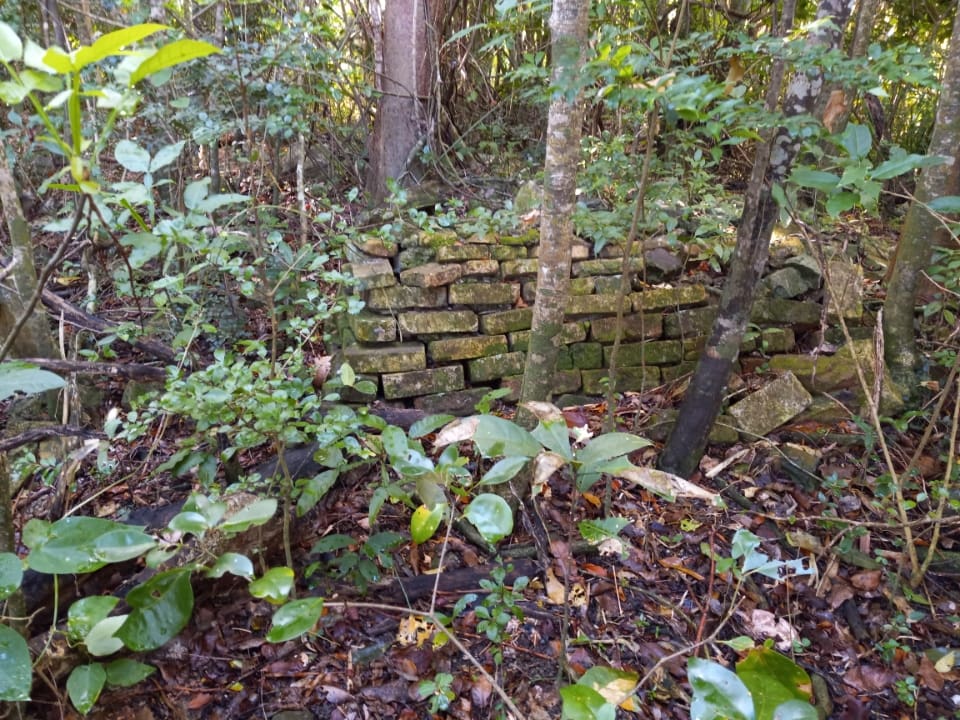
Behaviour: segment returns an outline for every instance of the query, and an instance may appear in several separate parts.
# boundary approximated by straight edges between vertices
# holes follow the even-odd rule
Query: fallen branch
[[[62,425],[30,429],[12,437],[0,440],[0,452],[7,452],[22,446],[56,437],[80,437],[86,439],[101,439],[106,437],[102,432],[94,431],[76,426]]]
[[[103,375],[111,377],[119,377],[147,382],[162,382],[166,379],[167,374],[164,368],[138,363],[115,363],[35,358],[22,358],[21,361],[58,373],[72,373],[84,375]]]

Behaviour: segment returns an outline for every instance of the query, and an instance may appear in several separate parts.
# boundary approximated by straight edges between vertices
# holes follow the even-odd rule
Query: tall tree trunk
[[[703,453],[709,432],[720,410],[726,385],[739,353],[739,347],[748,322],[756,288],[767,260],[769,243],[778,214],[778,207],[772,196],[772,186],[785,182],[800,147],[800,139],[783,126],[774,133],[772,140],[759,145],[738,229],[736,246],[713,328],[681,407],[675,427],[660,457],[660,468],[685,477],[693,473]],[[830,18],[833,22],[816,27],[808,41],[827,50],[837,48],[855,0],[820,0],[817,13],[817,20]],[[811,113],[823,89],[822,73],[796,73],[790,80],[783,103],[783,112],[788,118]],[[774,108],[783,69],[773,74],[767,97],[767,108]],[[784,18],[787,23],[792,20],[794,2],[785,2]]]
[[[936,116],[936,121],[927,154],[949,157],[950,163],[923,168],[918,180],[914,201],[909,210],[902,229],[893,269],[889,280],[884,308],[883,326],[885,341],[885,358],[894,379],[906,389],[912,389],[919,361],[914,328],[916,299],[921,275],[929,266],[934,246],[947,241],[946,231],[940,221],[926,209],[926,204],[937,197],[960,194],[960,3],[958,1]]]
[[[578,86],[587,41],[589,10],[589,0],[554,0],[550,19],[553,97],[549,107],[544,175],[544,192],[540,234],[539,265],[531,334],[521,392],[521,401],[546,400],[550,396],[559,348],[559,340],[569,293],[571,261],[572,216],[575,205],[576,177],[579,160],[583,107]]]

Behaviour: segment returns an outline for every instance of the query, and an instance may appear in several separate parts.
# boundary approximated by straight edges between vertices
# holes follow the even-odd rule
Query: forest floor
[[[310,553],[317,540],[333,533],[369,535],[368,508],[383,469],[377,464],[345,474],[312,512],[296,521],[292,535],[298,597],[323,596],[327,607],[315,632],[276,645],[265,641],[275,607],[248,594],[244,580],[203,580],[195,584],[195,612],[189,625],[171,644],[139,658],[159,671],[133,688],[107,690],[89,716],[99,718],[334,718],[415,718],[434,717],[507,718],[498,687],[529,720],[561,717],[560,689],[592,666],[608,666],[636,672],[640,680],[634,708],[617,710],[618,717],[689,718],[691,689],[685,677],[688,658],[698,656],[733,664],[739,655],[728,641],[741,636],[770,643],[814,676],[819,705],[838,720],[960,717],[960,676],[951,655],[960,645],[959,566],[946,560],[934,563],[917,589],[908,587],[903,531],[875,493],[884,470],[869,428],[851,418],[829,426],[786,426],[759,442],[710,447],[692,483],[725,496],[726,509],[688,498],[671,501],[616,480],[609,485],[609,515],[627,518],[620,547],[602,552],[579,541],[579,521],[604,517],[604,488],[580,494],[569,477],[556,473],[543,497],[526,505],[513,533],[497,550],[508,572],[504,584],[490,578],[497,561],[454,530],[418,547],[408,542],[391,553],[393,565],[364,590],[353,577],[328,573],[330,557]],[[130,478],[105,491],[94,473],[81,470],[69,503],[103,518],[137,507],[141,525],[195,489],[150,471],[174,448],[177,428],[171,428],[144,469],[142,448],[113,446],[118,475]],[[731,555],[731,537],[744,528],[764,539],[760,549],[774,560],[802,559],[812,573],[776,581],[756,573],[743,582],[717,564]],[[681,385],[623,395],[615,412],[620,431],[643,433],[648,418],[679,403]],[[821,454],[818,484],[802,484],[784,468],[781,445],[803,438]],[[23,487],[14,501],[18,526],[42,512],[49,489],[37,480]],[[477,596],[454,616],[452,630],[461,645],[439,642],[417,611],[453,614],[455,604],[470,594]],[[67,701],[38,682],[30,712],[32,717],[75,717]],[[916,423],[885,435],[898,463],[907,461],[920,439]],[[484,632],[483,606],[491,592],[510,613],[494,644]],[[606,405],[565,408],[567,422],[599,433]],[[387,503],[375,529],[409,535],[409,512],[401,505]],[[940,544],[948,552],[960,541],[957,516],[946,518]],[[655,466],[658,445],[633,453],[635,465]],[[921,463],[921,483],[944,471],[939,458]],[[112,380],[102,384],[106,405],[117,403],[122,386]],[[929,542],[929,525],[914,525],[919,546]],[[437,681],[441,691],[424,698],[422,682]],[[537,536],[545,531],[550,556],[537,551]],[[266,563],[282,564],[282,552],[274,548]],[[251,453],[242,460],[250,467],[264,459]],[[429,573],[442,557],[444,573]]]

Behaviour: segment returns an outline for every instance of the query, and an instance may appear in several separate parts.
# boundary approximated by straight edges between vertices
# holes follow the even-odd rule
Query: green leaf
[[[779,705],[771,716],[772,720],[818,720],[819,716],[815,707],[808,702],[797,700],[792,700]]]
[[[69,54],[60,48],[55,46],[46,49],[40,61],[43,66],[51,68],[55,73],[62,74],[67,74],[71,72],[73,68],[73,61]]]
[[[120,562],[138,557],[146,553],[158,544],[156,539],[139,528],[128,526],[121,526],[116,529],[99,536],[94,542],[94,551],[97,557],[109,563]]]
[[[228,552],[220,556],[214,564],[206,573],[207,577],[214,578],[218,578],[228,573],[248,579],[254,578],[254,568],[250,559],[245,555],[238,553]]]
[[[116,634],[128,617],[128,615],[118,615],[105,618],[95,624],[83,638],[87,650],[92,656],[99,657],[110,655],[123,649],[124,643]]]
[[[478,418],[477,426],[474,436],[474,441],[482,454],[486,457],[511,456],[519,456],[529,458],[535,457],[542,449],[540,443],[526,430],[512,422],[492,415],[483,415]]]
[[[262,577],[249,583],[249,591],[255,597],[264,599],[273,604],[281,604],[289,595],[293,588],[294,582],[294,573],[292,569],[282,566],[269,569]]]
[[[571,446],[569,432],[565,421],[559,421],[540,422],[532,432],[533,437],[545,447],[563,457],[569,461],[573,459],[573,452]]]
[[[23,563],[17,555],[8,552],[0,553],[0,601],[13,594],[19,588],[22,581],[23,573]]]
[[[17,105],[25,99],[29,92],[28,88],[22,83],[11,80],[0,82],[0,101],[9,105]]]
[[[948,159],[940,156],[929,156],[914,154],[907,154],[900,149],[900,153],[892,153],[892,157],[875,168],[871,174],[872,179],[877,181],[889,179],[925,167],[929,167],[944,164]]]
[[[267,498],[255,502],[244,508],[234,515],[225,520],[220,527],[221,531],[228,534],[242,533],[251,527],[265,524],[275,515],[277,507],[277,499]]]
[[[26,394],[34,394],[61,388],[65,383],[60,376],[27,363],[16,361],[0,363],[0,400],[4,400],[19,392]]]
[[[736,672],[753,697],[755,712],[758,718],[773,718],[775,710],[784,703],[793,700],[803,701],[812,712],[814,707],[809,705],[811,694],[811,680],[808,673],[787,657],[771,649],[761,646],[750,651],[736,666]]]
[[[831,217],[837,217],[841,214],[855,207],[860,199],[859,193],[847,191],[833,192],[826,203],[826,210]]]
[[[278,643],[293,639],[312,629],[318,622],[323,610],[323,598],[305,598],[292,601],[277,610],[273,617],[272,626],[266,637],[269,642]]]
[[[17,33],[5,22],[0,22],[0,60],[9,63],[19,61],[23,53],[23,45]]]
[[[163,251],[165,244],[163,239],[148,232],[138,232],[124,234],[119,241],[122,247],[132,248],[128,256],[128,261],[133,269],[138,269],[155,258]]]
[[[562,709],[561,720],[616,720],[616,706],[609,704],[604,697],[592,688],[578,683],[564,687],[559,690],[562,701]]]
[[[150,155],[148,151],[130,140],[124,139],[117,143],[114,153],[116,161],[130,172],[145,173],[149,171],[150,167]]]
[[[417,544],[421,544],[432,538],[440,525],[448,509],[446,503],[439,503],[431,508],[424,505],[418,506],[412,515],[410,524],[412,541]]]
[[[229,194],[215,194],[202,199],[195,206],[195,211],[203,213],[211,213],[226,205],[244,203],[250,200],[250,196],[242,194],[233,193]]]
[[[177,160],[180,155],[185,144],[185,141],[180,141],[175,143],[169,144],[159,149],[149,164],[149,171],[153,173],[171,164]]]
[[[167,526],[171,530],[182,533],[189,533],[195,535],[201,535],[211,528],[206,518],[200,512],[190,512],[180,512],[170,520]]]
[[[494,485],[503,483],[508,481],[515,477],[526,464],[530,462],[529,458],[512,456],[503,458],[494,464],[487,472],[480,481],[478,485]]]
[[[420,438],[431,433],[455,419],[454,415],[440,414],[438,415],[430,415],[418,420],[412,424],[408,433],[409,437],[414,438]]]
[[[155,667],[127,658],[121,658],[108,663],[105,667],[107,681],[111,686],[130,687],[148,677],[156,671]]]
[[[870,152],[872,145],[872,137],[868,127],[854,123],[848,123],[840,137],[841,144],[852,159],[859,160],[866,157]]]
[[[617,517],[609,517],[611,518],[595,519],[582,521],[577,525],[582,538],[592,544],[598,544],[608,539],[616,536],[630,522],[627,518]]]
[[[152,650],[160,647],[177,635],[186,626],[192,612],[194,601],[189,569],[177,569],[160,573],[128,593],[126,600],[133,610],[117,633],[127,647],[138,652]]]
[[[688,662],[688,680],[693,690],[693,697],[690,708],[691,717],[700,720],[755,720],[753,699],[745,684],[734,673],[715,662],[692,657]]]
[[[119,602],[119,598],[111,596],[90,596],[73,602],[68,611],[68,636],[75,641],[83,641],[95,625],[106,619]]]
[[[597,691],[611,706],[618,706],[630,697],[636,690],[640,675],[633,671],[626,671],[604,666],[594,666],[586,671],[582,677],[578,679],[577,684],[589,687]]]
[[[943,196],[933,199],[927,205],[931,211],[942,213],[960,213],[960,196],[952,195],[954,196]]]
[[[125,533],[129,527],[109,520],[77,516],[64,518],[51,524],[35,519],[28,522],[24,535],[24,544],[31,548],[26,560],[28,567],[38,572],[53,574],[83,573],[95,571],[107,564],[112,557],[135,557],[146,544],[135,541],[140,536],[149,538],[135,529],[132,536]],[[116,531],[121,533],[105,540],[106,546],[102,548],[97,546],[98,540]],[[135,540],[134,546],[123,546],[130,538]]]
[[[123,48],[167,28],[167,26],[158,24],[139,24],[108,33],[97,39],[92,45],[79,48],[76,53],[73,65],[75,70],[80,70],[90,64],[114,55]]]
[[[200,202],[208,195],[209,191],[210,177],[189,183],[184,190],[183,197],[184,204],[187,209],[192,210],[196,209]]]
[[[339,477],[339,469],[330,469],[322,472],[305,481],[300,487],[300,495],[297,502],[296,509],[297,515],[301,517],[311,510],[327,493],[333,486]]]
[[[580,465],[581,472],[600,472],[600,466],[615,458],[624,456],[634,451],[651,445],[650,441],[645,438],[632,434],[615,432],[601,435],[591,440],[586,446],[575,453],[575,459]]]
[[[506,500],[498,495],[483,493],[474,498],[465,509],[463,513],[487,542],[495,543],[509,535],[513,529],[513,516],[509,505]]]
[[[131,74],[130,81],[131,87],[142,79],[165,69],[195,59],[221,52],[217,47],[207,42],[190,39],[182,39],[170,43],[162,47],[154,54],[146,60]]]
[[[98,699],[106,681],[106,673],[101,663],[95,663],[74,668],[67,680],[66,686],[69,698],[76,709],[84,716],[91,709]]]
[[[357,540],[351,536],[344,534],[332,534],[323,538],[314,544],[310,551],[310,554],[319,554],[335,552],[348,547],[357,543]]]
[[[8,626],[0,624],[0,701],[11,702],[26,701],[30,699],[30,691],[32,683],[32,668],[30,654],[26,641],[21,635]]]
[[[840,179],[835,175],[831,173],[814,169],[800,167],[802,168],[795,168],[791,174],[790,179],[792,182],[798,185],[824,191],[832,191],[839,185]]]
[[[24,86],[32,91],[37,90],[44,92],[58,92],[62,90],[63,84],[60,78],[38,71],[27,69],[20,72],[20,79]]]

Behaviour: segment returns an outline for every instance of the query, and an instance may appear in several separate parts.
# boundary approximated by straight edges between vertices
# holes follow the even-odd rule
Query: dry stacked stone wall
[[[491,389],[505,387],[518,397],[529,339],[536,286],[538,231],[512,236],[485,234],[462,238],[454,232],[423,232],[394,246],[375,239],[351,247],[348,269],[366,306],[361,313],[345,317],[341,332],[340,358],[349,363],[358,376],[376,383],[379,397],[387,401],[404,401],[429,412],[472,412],[474,404]],[[625,302],[616,391],[642,390],[675,380],[692,371],[715,316],[716,293],[701,284],[680,283],[644,287],[637,279]],[[578,241],[574,245],[571,288],[554,386],[555,395],[599,396],[605,392],[616,327],[617,298],[623,261],[615,247],[608,247],[596,258],[588,244]],[[795,348],[795,332],[820,325],[820,304],[770,296],[754,303],[752,331],[744,343],[743,352],[788,353]],[[364,403],[376,398],[348,390],[345,400]],[[642,260],[632,260],[636,278],[641,278]]]

